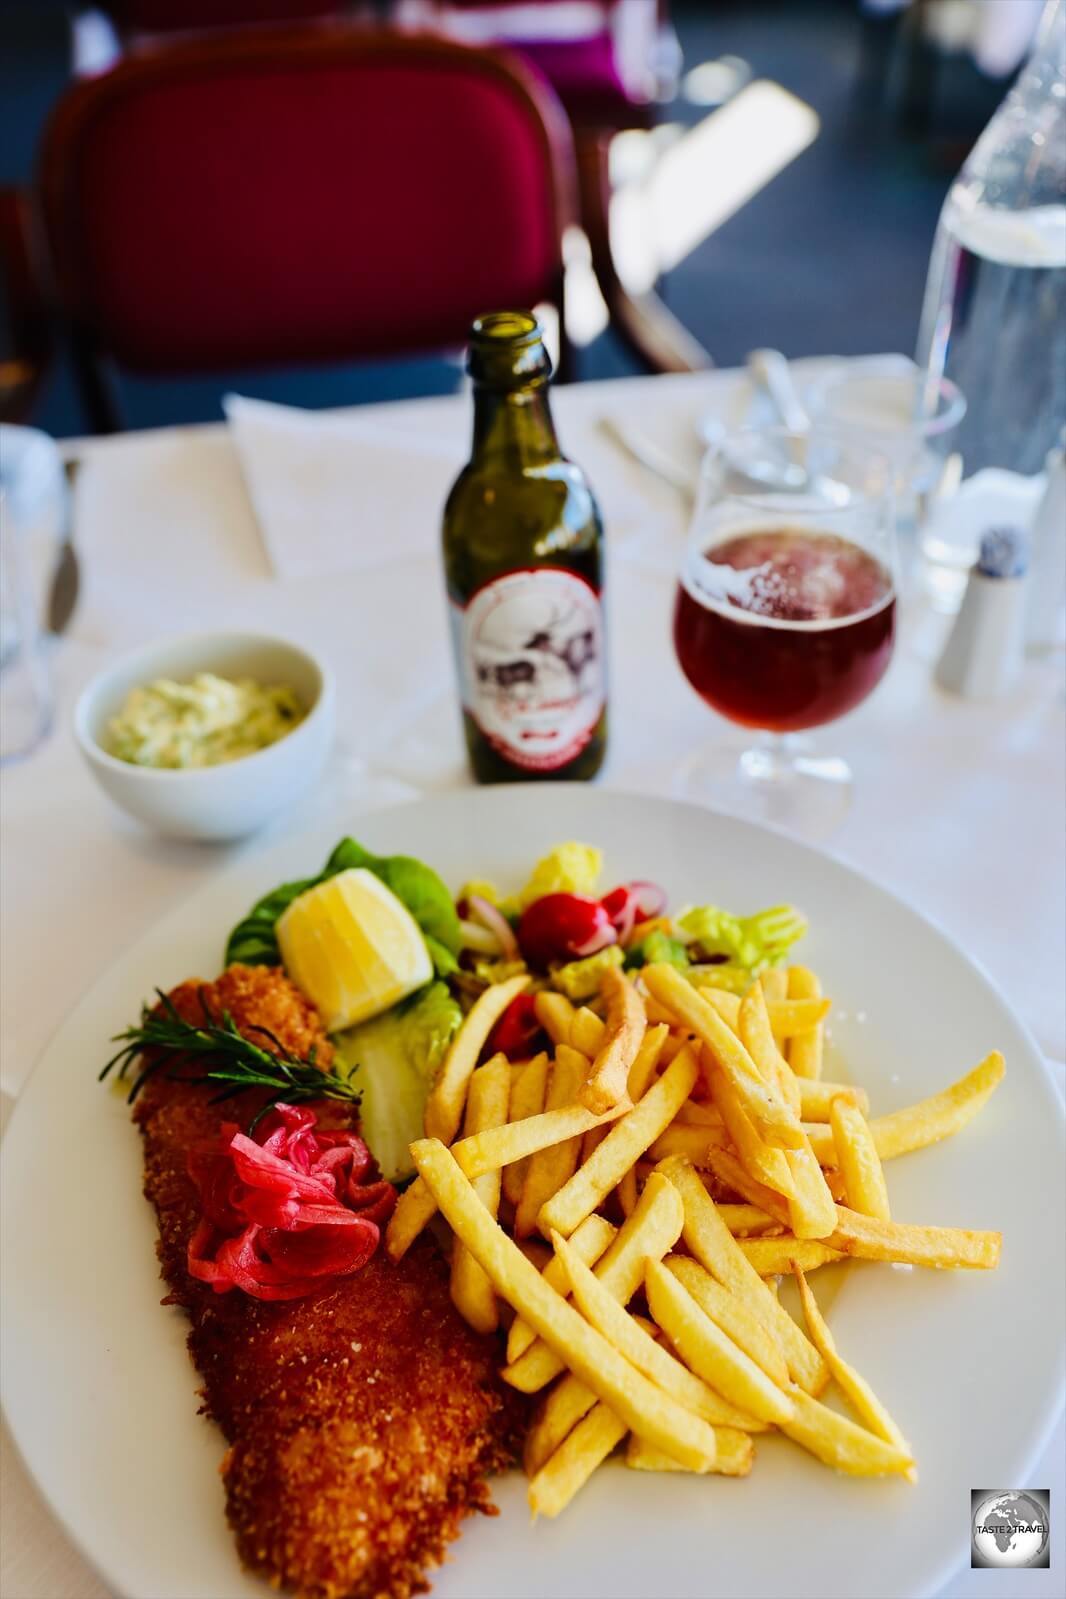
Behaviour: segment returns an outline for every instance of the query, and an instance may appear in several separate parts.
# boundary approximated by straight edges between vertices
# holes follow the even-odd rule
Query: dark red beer
[[[891,573],[867,551],[841,536],[786,529],[741,534],[716,544],[686,566],[678,593],[674,624],[675,652],[689,682],[710,706],[736,723],[771,732],[800,731],[835,719],[859,704],[881,680],[891,656],[895,624],[895,596]]]

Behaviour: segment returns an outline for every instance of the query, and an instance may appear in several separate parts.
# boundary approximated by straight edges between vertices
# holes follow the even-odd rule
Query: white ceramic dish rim
[[[174,784],[205,779],[206,774],[247,767],[249,762],[261,761],[316,720],[333,698],[334,680],[330,667],[306,646],[288,637],[241,630],[192,631],[156,641],[121,656],[95,675],[80,692],[71,717],[76,740],[86,757],[108,769],[128,775],[132,772],[147,781]],[[302,658],[317,679],[315,695],[302,720],[273,743],[234,760],[211,766],[188,768],[162,768],[142,766],[119,759],[106,750],[87,725],[94,705],[115,677],[125,676],[143,665],[146,682],[151,680],[150,662],[173,650],[203,645],[205,656],[222,641],[248,647],[249,651],[270,648],[289,651]],[[197,670],[211,671],[209,663]]]
[[[1026,1023],[1015,1013],[999,987],[980,962],[962,949],[937,921],[876,877],[831,851],[802,843],[779,829],[756,823],[742,822],[753,834],[766,833],[785,840],[791,848],[815,860],[824,858],[894,902],[912,918],[924,925],[949,952],[969,969],[993,1000],[1006,1012],[1027,1047],[1047,1092],[1047,1099],[1059,1124],[1063,1122],[1063,1108],[1042,1053]],[[11,1426],[11,1435],[26,1471],[76,1547],[105,1581],[112,1582],[104,1556],[99,1556],[69,1523],[51,1499],[46,1485]],[[1061,1360],[1057,1378],[1049,1393],[1043,1423],[1021,1447],[1028,1471],[1040,1457],[1056,1425],[1066,1397],[1066,1383]],[[52,1050],[55,1041],[108,976],[124,965],[141,940],[133,939],[115,957],[94,984],[68,1007],[30,1073],[26,1086],[35,1079]],[[208,892],[223,877],[236,876],[247,863],[238,856],[227,870],[177,902],[153,925],[157,929],[183,917],[189,905]],[[944,1559],[935,1573],[914,1594],[916,1599],[932,1599],[956,1570],[960,1557],[957,1552]],[[359,815],[356,828],[372,827],[374,822],[426,802],[423,796]],[[616,795],[621,800],[649,802],[649,796],[616,790],[602,791],[605,801]],[[671,801],[676,808],[698,814],[704,808]],[[17,1124],[22,1098],[13,1113],[8,1132]],[[591,792],[583,785],[559,785],[583,793]],[[507,794],[508,785],[500,785],[499,792]],[[514,785],[514,790],[524,791],[525,785]],[[733,823],[736,818],[721,818]]]

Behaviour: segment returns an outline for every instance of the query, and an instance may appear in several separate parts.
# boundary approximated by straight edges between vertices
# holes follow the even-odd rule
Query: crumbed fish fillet
[[[467,1327],[450,1303],[447,1264],[428,1238],[395,1264],[380,1249],[362,1270],[300,1300],[266,1304],[235,1290],[221,1296],[188,1276],[185,1251],[198,1217],[197,1193],[186,1172],[187,1149],[213,1136],[221,1121],[253,1114],[250,1096],[213,1108],[204,1087],[167,1081],[160,1073],[146,1084],[134,1110],[145,1143],[145,1193],[157,1210],[160,1234],[158,1250],[171,1302],[183,1305],[191,1317],[190,1353],[204,1380],[204,1411],[218,1422],[230,1445],[222,1464],[228,1515],[243,1561],[272,1582],[309,1599],[403,1599],[428,1589],[427,1576],[472,1509],[493,1512],[485,1477],[513,1460],[523,1417],[522,1402],[497,1376],[498,1350]],[[332,1054],[316,1012],[279,969],[232,966],[214,984],[183,983],[171,996],[182,1016],[200,1021],[205,1000],[214,1016],[228,1010],[237,1026],[268,1027],[285,1046],[305,1055],[313,1043],[324,1066]],[[318,1108],[325,1126],[352,1126],[354,1113],[328,1100]]]

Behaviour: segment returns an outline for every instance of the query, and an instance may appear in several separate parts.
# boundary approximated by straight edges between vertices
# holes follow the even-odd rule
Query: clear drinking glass
[[[752,430],[727,437],[707,455],[677,592],[673,634],[679,663],[692,686],[711,708],[759,737],[742,752],[720,740],[696,752],[678,770],[674,788],[681,796],[789,828],[808,837],[825,837],[840,823],[850,803],[852,776],[845,760],[814,752],[799,735],[848,713],[871,693],[887,669],[894,643],[897,583],[892,462],[840,430],[818,426],[803,434],[782,428]]]
[[[809,391],[808,404],[815,421],[835,427],[890,458],[893,468],[897,527],[902,533],[921,525],[927,504],[940,486],[960,425],[967,411],[966,399],[956,384],[945,378],[934,379],[904,356],[877,356],[852,360],[815,380]]]
[[[5,426],[0,429],[0,765],[29,755],[49,733],[55,716],[47,646],[42,627],[43,595],[54,563],[58,536],[64,522],[66,497],[62,466],[53,440],[37,430]]]

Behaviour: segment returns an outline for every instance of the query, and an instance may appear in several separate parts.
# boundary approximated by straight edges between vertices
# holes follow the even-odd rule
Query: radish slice
[[[542,896],[524,911],[519,928],[518,939],[523,953],[533,966],[546,969],[554,960],[566,961],[593,953],[616,941],[617,936],[607,912],[596,899],[565,893]]]
[[[574,956],[578,958],[585,958],[597,953],[619,941],[619,934],[612,924],[608,923],[598,928],[587,940],[580,944],[572,946]]]
[[[619,942],[624,944],[628,942],[637,923],[660,914],[666,907],[666,895],[656,884],[639,880],[631,883],[620,885],[603,898],[600,903],[608,915],[617,932]]]

